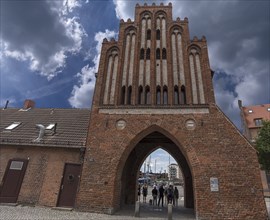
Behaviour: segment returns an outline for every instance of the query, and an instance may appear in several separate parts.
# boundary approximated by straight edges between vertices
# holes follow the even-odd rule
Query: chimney
[[[23,110],[24,109],[34,108],[35,104],[35,102],[29,99],[26,99],[24,102]]]

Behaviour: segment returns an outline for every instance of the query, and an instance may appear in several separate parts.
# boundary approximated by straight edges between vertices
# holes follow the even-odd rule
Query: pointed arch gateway
[[[118,168],[118,172],[116,180],[118,183],[114,184],[122,189],[115,190],[120,194],[113,197],[119,201],[114,201],[121,207],[127,205],[134,204],[137,199],[137,181],[139,173],[140,168],[146,158],[150,154],[154,151],[160,148],[166,151],[173,156],[181,168],[183,174],[184,182],[184,193],[185,201],[184,206],[187,208],[194,208],[194,199],[192,173],[187,159],[181,149],[181,145],[177,141],[170,133],[160,127],[156,125],[152,125],[147,129],[138,134],[130,143],[130,144],[122,155],[120,161]]]

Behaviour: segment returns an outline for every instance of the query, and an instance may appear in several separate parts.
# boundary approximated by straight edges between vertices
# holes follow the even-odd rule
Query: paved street
[[[43,207],[17,206],[4,206],[0,205],[0,214],[1,212],[0,219],[3,220],[26,220],[24,219],[33,220],[40,220],[38,219],[45,220],[125,220],[134,219],[138,220],[139,219],[134,217],[134,206],[127,207],[114,215],[110,215],[91,213],[72,211],[54,210],[50,208]],[[149,210],[149,207],[143,206],[141,209],[141,214],[139,218],[149,220],[163,220],[167,219],[167,208],[157,208],[151,207]],[[193,220],[195,219],[193,213],[188,210],[183,210],[179,209],[176,213],[173,214],[174,219],[180,219]]]
[[[20,205],[16,206],[10,206],[0,205],[0,219],[7,220],[26,220],[24,219],[33,220],[41,219],[44,220],[96,220],[125,220],[134,219],[138,220],[139,218],[135,218],[134,215],[135,208],[134,205],[126,206],[118,212],[113,215],[109,215],[92,213],[81,212],[75,211],[57,210],[47,207],[32,207]],[[147,203],[142,203],[142,196],[141,199],[140,214],[140,219],[153,220],[163,220],[167,219],[167,206],[164,201],[164,207],[160,207],[154,206],[149,204],[149,200],[152,199],[151,193],[152,189],[149,186],[147,199]],[[173,219],[195,220],[195,217],[193,209],[187,209],[183,207],[184,200],[183,199],[183,189],[179,188],[180,199],[179,200],[179,206],[173,208]]]
[[[35,207],[19,205],[17,206],[12,206],[0,205],[0,219],[3,220],[61,220],[132,220],[139,219],[134,217],[134,206],[125,206],[122,210],[118,212],[113,215],[108,215],[102,214],[72,211],[55,210],[51,208],[47,207]],[[167,207],[165,204],[164,208],[151,205],[148,203],[145,204],[141,203],[140,212],[140,219],[152,220],[163,220],[167,219]],[[183,196],[179,201],[179,207],[173,209],[173,219],[194,220],[196,219],[194,213],[192,209],[185,209],[183,206]],[[269,217],[270,215],[270,197],[265,199],[268,210]],[[147,198],[147,202],[151,197],[149,188],[149,190],[149,194]]]

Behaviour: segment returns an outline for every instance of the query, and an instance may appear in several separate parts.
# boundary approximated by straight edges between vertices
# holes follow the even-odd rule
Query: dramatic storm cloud
[[[80,86],[76,85],[73,88],[72,95],[69,99],[70,105],[77,108],[81,108],[92,105],[92,98],[94,90],[96,80],[95,79],[95,75],[98,71],[98,69],[100,57],[101,48],[103,39],[105,38],[109,39],[114,38],[118,35],[113,31],[106,30],[105,32],[99,32],[95,34],[95,41],[97,42],[95,54],[97,55],[92,60],[94,64],[91,68],[89,65],[83,67],[81,71],[75,75],[79,78],[79,82]]]
[[[81,47],[82,37],[86,35],[83,29],[75,17],[66,17],[68,11],[72,11],[74,7],[78,7],[80,5],[74,3],[77,1],[72,1],[68,4],[60,1],[55,2],[47,1],[1,1],[1,39],[4,46],[2,55],[12,57],[19,60],[25,61],[29,61],[29,66],[32,71],[36,71],[50,79],[57,75],[65,66],[68,53],[77,53]]]
[[[135,3],[142,5],[146,3],[150,5],[154,2],[158,5],[162,1],[125,1],[121,0],[101,1],[76,0],[42,1],[36,1],[1,1],[1,51],[0,55],[1,75],[1,103],[5,103],[5,100],[10,99],[12,104],[17,105],[24,99],[33,97],[44,105],[55,105],[65,107],[90,108],[95,82],[95,74],[98,70],[98,66],[101,43],[104,37],[110,38],[115,37],[118,30],[120,18],[134,20]],[[242,99],[244,105],[256,105],[270,102],[270,76],[269,72],[270,48],[269,42],[270,36],[270,1],[245,1],[241,0],[227,1],[220,0],[214,1],[172,1],[174,19],[188,17],[191,39],[196,35],[199,39],[204,34],[208,42],[208,48],[211,68],[216,72],[213,81],[217,103],[227,116],[240,128],[240,118],[237,100]],[[168,5],[169,1],[163,1],[163,5]],[[30,91],[38,91],[34,96]],[[45,88],[51,88],[49,92]],[[54,104],[51,99],[55,99]]]

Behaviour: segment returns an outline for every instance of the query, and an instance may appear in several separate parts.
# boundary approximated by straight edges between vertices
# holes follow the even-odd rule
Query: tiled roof
[[[262,105],[248,106],[243,107],[244,117],[246,121],[248,128],[258,127],[255,124],[255,119],[257,119],[270,120],[270,113],[269,108],[270,110],[270,104],[266,104]]]
[[[30,145],[36,145],[62,147],[79,148],[85,146],[87,137],[90,113],[90,109],[47,109],[35,108],[27,110],[15,109],[9,108],[11,109],[0,109],[0,144],[3,145],[9,144]],[[36,127],[36,124],[41,124],[45,127],[52,123],[57,123],[55,134],[52,130],[45,130],[45,134],[40,141],[36,141],[39,135],[40,129]],[[4,129],[15,122],[19,122],[22,124],[11,130]]]

